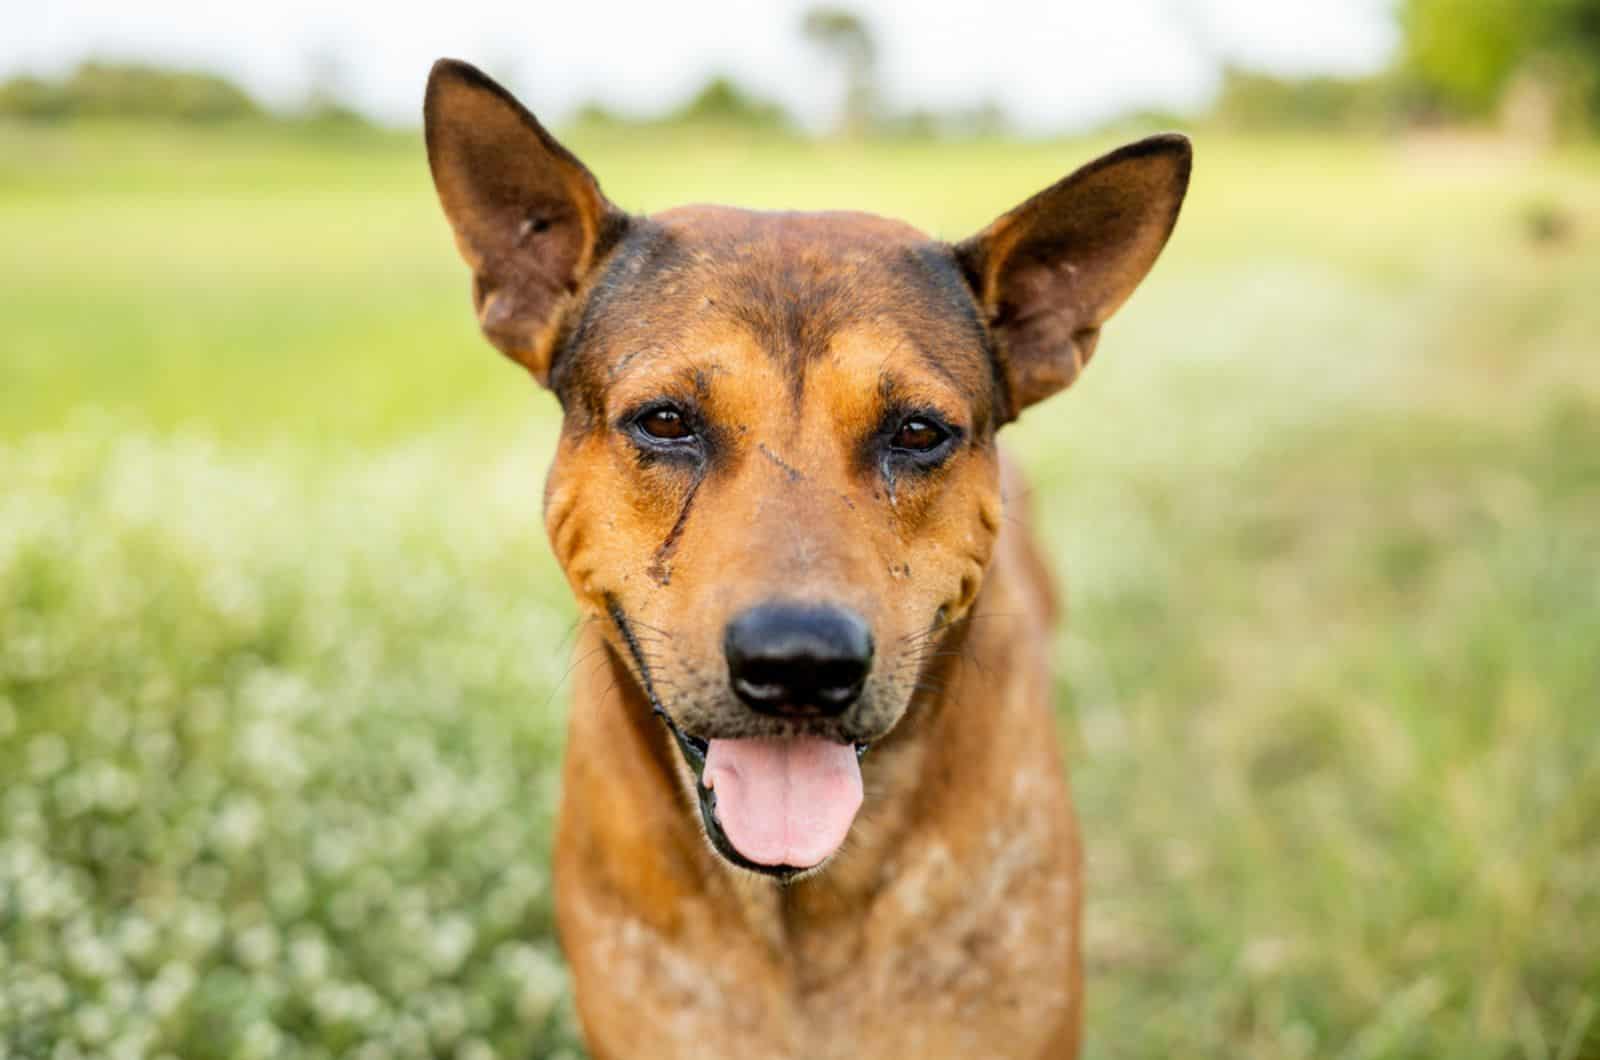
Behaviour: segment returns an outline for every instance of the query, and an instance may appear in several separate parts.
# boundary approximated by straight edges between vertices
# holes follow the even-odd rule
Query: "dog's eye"
[[[690,438],[694,433],[683,413],[677,409],[670,407],[663,407],[648,410],[634,420],[639,430],[651,438],[661,441],[676,441]]]
[[[901,423],[890,444],[896,449],[917,453],[924,453],[932,451],[942,444],[950,435],[949,431],[937,423],[922,417],[912,417]]]

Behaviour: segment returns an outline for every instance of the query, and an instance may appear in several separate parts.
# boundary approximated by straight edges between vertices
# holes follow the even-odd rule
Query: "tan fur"
[[[949,665],[949,694],[926,703],[864,761],[868,804],[843,850],[824,872],[785,887],[729,868],[705,843],[679,775],[675,749],[633,683],[611,665],[582,675],[571,721],[556,860],[561,937],[580,989],[580,1013],[595,1057],[1069,1057],[1075,1054],[1081,1016],[1079,848],[1049,703],[1042,600],[1031,580],[1040,561],[1021,531],[1007,524],[970,626],[962,659]]]
[[[566,415],[545,490],[547,533],[583,614],[556,852],[558,922],[589,1047],[597,1058],[1073,1058],[1082,1018],[1079,843],[1050,703],[1049,630],[1058,610],[1043,558],[1028,536],[1021,480],[1000,457],[995,432],[1027,406],[1070,384],[1090,357],[1101,326],[1152,265],[1176,219],[1189,172],[1187,141],[1154,137],[1092,163],[954,247],[894,221],[854,213],[768,214],[704,206],[633,218],[609,203],[588,171],[500,88],[463,64],[438,64],[425,109],[430,166],[466,262],[485,335],[559,395]],[[864,803],[842,847],[818,867],[780,879],[739,868],[704,836],[689,740],[818,738],[863,748]],[[735,616],[774,600],[849,609],[872,633],[871,669],[845,709],[807,714],[751,710],[732,690],[724,636]],[[691,446],[664,449],[639,433],[640,417],[662,406],[693,427]],[[949,443],[925,460],[891,441],[906,423],[935,420]]]

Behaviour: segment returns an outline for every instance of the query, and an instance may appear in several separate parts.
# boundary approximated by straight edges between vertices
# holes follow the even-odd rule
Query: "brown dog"
[[[1106,156],[1025,202],[973,238],[948,246],[898,222],[852,213],[770,214],[703,206],[632,217],[607,202],[592,175],[505,91],[467,65],[442,60],[431,73],[424,112],[433,180],[473,276],[473,301],[486,336],[558,395],[565,417],[545,496],[547,531],[586,619],[583,645],[605,663],[577,668],[556,858],[560,929],[589,1046],[596,1057],[1073,1057],[1080,1036],[1079,847],[1050,704],[1047,649],[1052,603],[1043,561],[1001,499],[1016,494],[996,448],[996,431],[1028,406],[1069,385],[1090,357],[1101,326],[1153,265],[1175,222],[1189,177],[1190,145],[1177,135],[1148,139]]]

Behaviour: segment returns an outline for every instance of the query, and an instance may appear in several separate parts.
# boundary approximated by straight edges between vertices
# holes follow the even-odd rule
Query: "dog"
[[[505,90],[466,63],[443,59],[432,69],[424,105],[427,154],[438,196],[472,276],[472,302],[485,337],[556,395],[564,415],[543,498],[547,533],[583,616],[574,689],[555,852],[557,919],[587,1046],[596,1058],[1073,1058],[1081,1038],[1080,845],[1052,709],[1047,643],[1056,607],[1043,555],[1025,530],[1021,483],[997,450],[996,433],[1025,409],[1072,384],[1094,352],[1101,327],[1151,269],[1174,227],[1189,183],[1191,144],[1176,134],[1143,139],[1090,163],[958,244],[942,243],[901,222],[859,213],[767,213],[700,205],[635,217],[608,202],[593,175]]]

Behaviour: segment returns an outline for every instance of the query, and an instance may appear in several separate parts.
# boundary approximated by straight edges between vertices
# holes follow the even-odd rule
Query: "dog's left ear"
[[[1092,355],[1101,326],[1125,301],[1154,264],[1175,225],[1190,177],[1192,150],[1188,139],[1169,133],[1128,145],[1091,163],[1007,213],[977,235],[956,245],[955,251],[994,338],[1001,376],[1009,393],[1003,419],[1013,419],[1024,408],[1072,384]]]
[[[482,329],[491,343],[527,368],[542,384],[549,384],[554,350],[564,323],[590,273],[625,231],[627,216],[604,198],[592,174],[501,86],[467,63],[440,59],[430,73],[424,103],[425,137],[433,179],[462,256],[473,271],[473,300]]]

